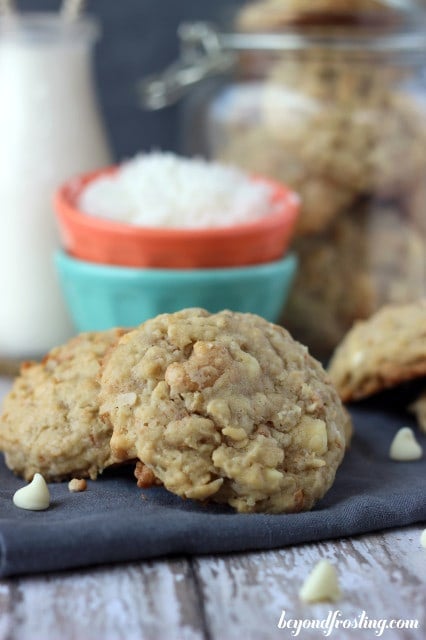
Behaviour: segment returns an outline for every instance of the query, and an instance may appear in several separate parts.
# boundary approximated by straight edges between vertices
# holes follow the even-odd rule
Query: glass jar
[[[51,347],[64,341],[74,333],[60,292],[53,265],[53,251],[60,245],[51,204],[53,192],[61,182],[79,173],[110,164],[111,158],[98,108],[92,74],[92,49],[98,34],[98,26],[92,19],[84,18],[68,23],[57,14],[15,14],[0,20],[0,138],[1,142],[0,165],[0,281],[1,301],[0,324],[0,368],[4,370],[23,359],[40,357]]]
[[[183,46],[182,61],[163,75],[142,84],[142,101],[153,109],[163,106],[194,87],[185,109],[185,152],[192,154],[200,153],[279,180],[298,190],[302,199],[302,210],[294,245],[300,257],[300,269],[282,323],[317,356],[326,359],[356,319],[366,318],[386,302],[404,302],[426,295],[426,20],[422,11],[403,12],[397,7],[382,4],[381,10],[358,13],[307,13],[282,16],[277,11],[268,17],[265,2],[253,4],[254,11],[240,14],[239,30],[221,32],[206,24],[185,25],[179,30]],[[216,79],[196,86],[200,78],[214,75]],[[268,0],[277,9],[279,2]],[[281,2],[282,7],[297,3]],[[329,0],[319,3],[327,7]]]

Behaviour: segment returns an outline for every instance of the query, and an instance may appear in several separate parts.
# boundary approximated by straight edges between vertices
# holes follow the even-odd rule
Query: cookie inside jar
[[[342,3],[331,0],[309,3],[286,0],[265,0],[245,5],[234,23],[241,36],[237,75],[209,101],[206,123],[208,151],[215,157],[288,184],[301,195],[302,209],[295,245],[300,257],[299,274],[282,322],[319,357],[326,359],[356,319],[365,318],[386,302],[403,303],[426,295],[426,103],[424,14],[414,3],[402,10],[401,3],[364,0]]]

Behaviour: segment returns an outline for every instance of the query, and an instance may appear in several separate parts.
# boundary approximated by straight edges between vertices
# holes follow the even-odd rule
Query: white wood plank
[[[2,595],[5,594],[5,605],[1,611],[0,640],[201,640],[205,637],[198,599],[189,563],[183,559],[156,562],[136,563],[3,581],[0,590],[0,608]]]
[[[388,640],[424,639],[426,624],[425,615],[426,601],[425,597],[426,551],[419,544],[421,527],[415,527],[338,541],[296,546],[271,552],[200,558],[194,562],[205,605],[205,617],[213,640],[236,640],[243,637],[247,640],[272,640],[276,638],[291,637],[289,629],[278,629],[277,625],[282,611],[286,610],[286,619],[326,619],[330,610],[340,610],[342,618],[355,619],[364,611],[370,619],[395,618],[419,620],[420,630],[386,631],[384,637]],[[343,594],[339,602],[308,605],[301,603],[298,597],[298,590],[313,567],[322,557],[329,560],[337,567]],[[375,637],[373,630],[348,630],[340,629],[330,636],[340,640],[358,638],[362,640]],[[321,631],[302,630],[302,639],[321,637]]]
[[[12,617],[10,613],[12,606],[12,588],[8,582],[0,583],[0,637],[2,640],[11,637],[12,629]]]

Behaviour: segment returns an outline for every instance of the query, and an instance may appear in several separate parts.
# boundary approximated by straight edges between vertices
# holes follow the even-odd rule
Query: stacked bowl
[[[81,194],[85,188],[100,177],[114,174],[117,166],[70,180],[55,193],[54,205],[59,224],[63,247],[55,256],[56,266],[65,298],[77,331],[102,330],[114,326],[131,327],[159,314],[189,307],[202,307],[212,312],[227,309],[258,314],[273,322],[278,320],[293,280],[297,265],[295,255],[286,252],[294,230],[299,207],[298,197],[282,185],[257,177],[252,179],[269,184],[271,194],[270,212],[256,220],[225,227],[203,228],[188,228],[144,227],[86,214],[79,204]]]

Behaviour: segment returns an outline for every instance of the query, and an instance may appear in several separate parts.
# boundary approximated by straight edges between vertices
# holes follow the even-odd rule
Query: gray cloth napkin
[[[212,504],[207,506],[174,496],[160,487],[141,491],[136,486],[131,469],[107,472],[95,482],[88,482],[87,492],[70,494],[66,483],[50,485],[52,504],[48,511],[33,512],[17,509],[12,502],[13,492],[25,483],[16,477],[0,462],[0,576],[59,570],[111,562],[137,560],[173,554],[201,554],[277,548],[292,544],[346,536],[414,523],[426,520],[426,457],[416,462],[392,462],[388,456],[389,446],[396,431],[403,426],[415,427],[412,418],[404,413],[389,409],[389,396],[383,400],[354,406],[351,410],[357,430],[351,448],[337,474],[335,484],[322,501],[310,512],[283,515],[237,514],[230,509]],[[426,438],[417,433],[426,455]]]

